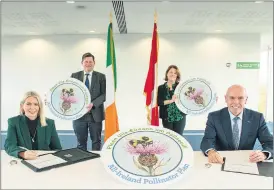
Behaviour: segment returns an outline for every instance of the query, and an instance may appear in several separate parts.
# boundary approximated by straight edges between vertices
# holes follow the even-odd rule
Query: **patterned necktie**
[[[238,122],[236,122],[240,119],[239,117],[235,117],[234,119],[233,117],[233,123],[234,121],[233,126],[233,131],[232,129],[233,137],[233,141],[235,148],[235,150],[237,150],[239,145],[239,131]]]
[[[89,74],[88,73],[84,75],[86,75],[86,77],[85,84],[88,89],[89,89],[89,79],[88,78]]]

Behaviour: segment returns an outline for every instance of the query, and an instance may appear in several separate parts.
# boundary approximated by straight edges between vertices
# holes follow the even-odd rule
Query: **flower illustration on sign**
[[[170,157],[167,161],[164,161],[164,158],[160,160],[159,161],[158,155],[166,153],[168,150],[168,148],[166,144],[162,144],[159,142],[153,142],[153,140],[148,137],[144,136],[139,139],[141,140],[134,139],[130,140],[127,144],[126,147],[126,151],[132,155],[139,155],[137,159],[135,159],[135,156],[133,156],[133,161],[136,167],[141,170],[145,172],[150,176],[155,176],[157,172],[155,171],[161,167],[165,166],[171,159]]]
[[[70,89],[62,89],[61,96],[60,95],[61,100],[63,100],[62,104],[61,105],[61,110],[62,110],[64,114],[70,110],[72,102],[73,103],[77,103],[78,101],[76,97],[74,95],[74,91],[71,87]]]
[[[184,93],[186,97],[190,100],[194,100],[194,102],[198,105],[205,106],[204,98],[202,97],[203,91],[204,93],[203,89],[196,89],[190,86],[189,88],[188,86],[188,90]]]

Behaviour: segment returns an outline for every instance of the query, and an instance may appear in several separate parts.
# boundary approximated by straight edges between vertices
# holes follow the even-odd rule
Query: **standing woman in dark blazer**
[[[30,91],[25,94],[23,99],[20,104],[20,115],[13,117],[8,119],[8,127],[7,136],[4,147],[6,152],[11,156],[24,159],[37,159],[37,152],[33,150],[58,150],[62,149],[55,126],[54,120],[49,119],[45,117],[43,108],[43,104],[40,97],[36,92]]]
[[[173,65],[170,65],[166,71],[165,76],[165,80],[166,82],[158,87],[158,96],[157,101],[160,108],[160,118],[162,119],[162,123],[164,128],[167,128],[178,133],[178,134],[183,135],[184,127],[185,129],[186,119],[186,114],[185,114],[179,110],[175,103],[176,97],[174,94],[175,89],[179,83],[180,79],[180,72],[177,66]]]

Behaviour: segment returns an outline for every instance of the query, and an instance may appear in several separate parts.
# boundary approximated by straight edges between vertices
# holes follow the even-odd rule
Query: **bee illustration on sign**
[[[149,137],[144,136],[139,139],[133,139],[129,141],[130,145],[134,147],[134,148],[138,147],[136,146],[140,144],[143,146],[146,146],[152,144],[153,144],[152,138],[151,140]]]
[[[168,152],[168,148],[167,145],[162,143],[153,141],[152,139],[146,136],[141,136],[140,138],[134,139],[129,140],[126,146],[126,151],[132,155],[135,155],[137,156],[137,159],[133,156],[133,162],[136,167],[141,170],[145,172],[150,176],[153,176],[161,174],[158,170],[162,167],[166,166],[171,159],[172,158],[168,158],[165,162],[163,157],[161,160],[158,157],[158,156]]]
[[[63,113],[64,114],[65,114],[70,111],[71,107],[71,104],[76,103],[78,102],[77,98],[75,96],[73,88],[67,89],[63,88],[61,92],[61,96],[60,97],[62,101],[61,104],[60,108]]]
[[[194,100],[194,101],[196,105],[205,107],[205,101],[202,95],[203,93],[203,89],[197,89],[190,86],[189,86],[187,91],[184,93],[186,97],[190,100]]]

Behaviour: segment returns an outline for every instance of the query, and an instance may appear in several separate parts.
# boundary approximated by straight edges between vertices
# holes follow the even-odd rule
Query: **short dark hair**
[[[163,80],[168,81],[167,75],[170,69],[172,69],[172,68],[176,70],[177,76],[176,82],[179,82],[181,77],[180,72],[177,66],[175,65],[170,65],[167,69],[165,75],[165,79]]]
[[[94,54],[93,56],[92,54],[88,52],[82,55],[82,61],[81,61],[82,63],[84,59],[88,57],[92,57],[94,62],[95,60]]]

